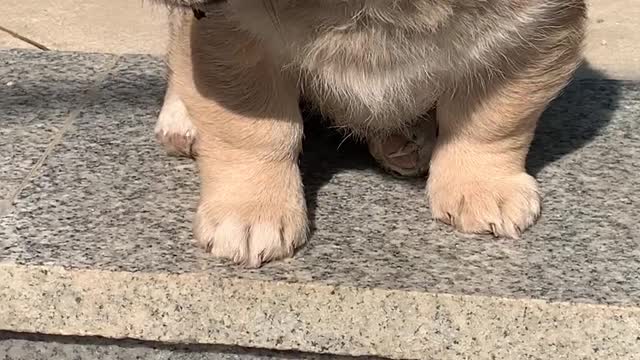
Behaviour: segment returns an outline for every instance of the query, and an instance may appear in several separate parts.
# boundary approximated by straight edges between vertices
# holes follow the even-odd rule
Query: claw
[[[495,238],[499,237],[496,227],[497,226],[493,223],[490,223],[489,225],[491,229],[491,232]]]
[[[521,234],[522,236],[522,231],[520,227],[518,225],[514,225],[515,234],[515,238],[520,238]]]
[[[447,218],[445,222],[450,225],[455,225],[454,217],[453,217],[450,212],[449,214],[447,211],[446,215],[447,213]]]

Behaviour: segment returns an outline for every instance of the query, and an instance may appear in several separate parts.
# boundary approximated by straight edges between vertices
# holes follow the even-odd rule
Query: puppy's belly
[[[333,67],[321,68],[316,71],[308,73],[305,79],[303,93],[319,110],[339,127],[347,128],[357,135],[366,136],[372,134],[393,132],[407,128],[430,109],[437,99],[439,91],[436,81],[427,77],[421,69],[387,69],[369,72],[355,66],[354,67],[337,70]]]

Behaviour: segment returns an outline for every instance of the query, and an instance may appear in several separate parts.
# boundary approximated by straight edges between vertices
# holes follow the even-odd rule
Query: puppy
[[[170,152],[197,156],[202,181],[201,198],[194,227],[195,236],[211,254],[254,268],[266,262],[291,256],[307,237],[307,215],[298,163],[304,127],[297,101],[303,95],[339,127],[367,141],[374,157],[386,168],[407,175],[424,174],[428,169],[427,194],[433,217],[464,232],[516,238],[540,216],[540,196],[536,180],[525,172],[525,160],[540,114],[566,84],[579,64],[585,19],[584,0],[240,0],[214,1],[198,0],[166,0],[172,8],[169,56],[169,86],[155,133]]]

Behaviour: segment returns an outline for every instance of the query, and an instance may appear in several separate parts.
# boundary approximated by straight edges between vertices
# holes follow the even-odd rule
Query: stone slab
[[[640,249],[639,178],[634,175],[640,164],[640,83],[624,81],[584,80],[574,82],[543,116],[527,165],[541,182],[545,199],[543,219],[518,241],[461,235],[431,220],[424,194],[424,181],[396,179],[379,171],[362,146],[346,142],[309,118],[302,166],[314,232],[309,243],[295,258],[256,270],[243,270],[204,255],[192,242],[190,223],[197,199],[198,178],[191,160],[167,157],[153,141],[152,129],[164,92],[163,62],[153,56],[120,56],[95,82],[93,99],[79,111],[40,169],[16,197],[11,210],[0,221],[0,330],[68,335],[124,337],[163,342],[217,344],[349,355],[373,355],[394,358],[478,359],[503,358],[602,358],[633,359],[640,351]],[[15,50],[0,54],[10,69],[22,57],[50,56]],[[81,63],[78,54],[60,54],[70,65]],[[47,67],[34,65],[32,72],[47,80]],[[72,83],[77,71],[62,72]],[[59,80],[39,83],[54,88]]]

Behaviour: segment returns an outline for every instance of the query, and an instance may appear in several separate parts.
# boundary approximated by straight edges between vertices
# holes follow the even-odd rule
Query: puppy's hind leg
[[[423,116],[412,126],[405,131],[384,137],[375,137],[368,139],[369,151],[383,169],[398,175],[409,177],[427,175],[432,152],[436,142],[437,125],[436,120],[435,109],[433,109]]]

